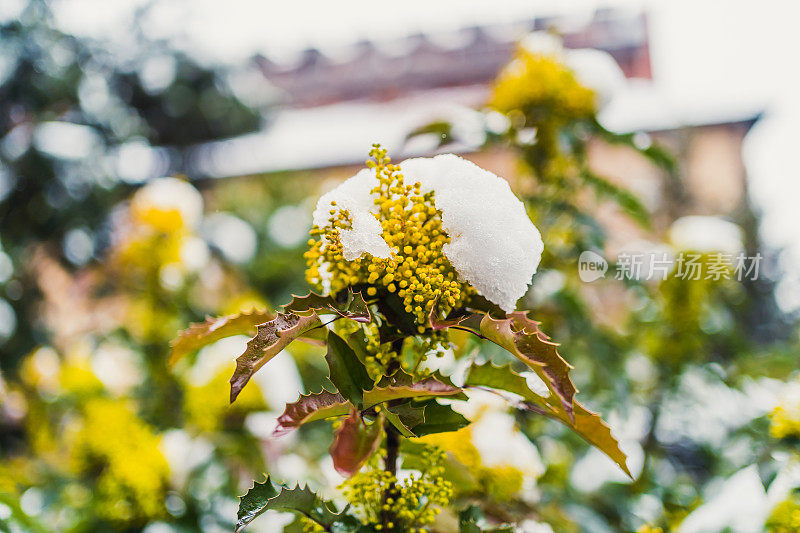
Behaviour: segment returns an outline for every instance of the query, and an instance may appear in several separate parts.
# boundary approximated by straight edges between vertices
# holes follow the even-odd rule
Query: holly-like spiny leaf
[[[470,424],[469,420],[459,413],[453,410],[451,406],[438,403],[435,398],[415,404],[424,409],[424,421],[416,425],[411,429],[415,435],[419,437],[431,434],[456,431]]]
[[[344,518],[346,509],[340,513],[336,512],[333,504],[323,500],[306,487],[297,486],[291,489],[283,486],[276,486],[268,476],[264,483],[255,482],[253,486],[245,495],[241,497],[237,517],[236,533],[240,531],[257,517],[267,510],[286,511],[298,513],[312,520],[328,530],[335,523]]]
[[[305,296],[294,296],[291,302],[283,306],[285,312],[299,315],[322,314],[335,314],[341,317],[364,323],[370,322],[371,316],[369,309],[360,292],[349,290],[333,296],[325,296],[312,292]]]
[[[411,429],[424,422],[424,406],[415,405],[412,401],[407,401],[398,405],[387,405],[383,412],[385,417],[405,438],[418,437]]]
[[[451,383],[441,381],[435,376],[429,376],[415,382],[412,376],[401,369],[397,369],[391,376],[384,376],[371,390],[364,393],[364,402],[365,406],[371,406],[391,400],[402,398],[411,398],[435,396],[458,396],[463,394],[462,390]]]
[[[457,328],[467,330],[500,346],[520,360],[539,375],[551,391],[560,401],[564,411],[570,419],[574,419],[573,408],[574,396],[578,391],[570,379],[569,372],[572,366],[561,357],[557,350],[558,344],[552,342],[539,328],[539,322],[529,319],[526,312],[515,312],[508,314],[506,318],[494,318],[488,313],[484,314],[467,311],[445,319],[439,319],[438,310],[434,305],[430,315],[430,325],[435,329]]]
[[[283,435],[309,422],[343,416],[347,414],[353,407],[339,392],[323,391],[306,395],[301,395],[297,401],[286,405],[283,413],[278,419],[278,424],[272,436]]]
[[[572,366],[559,355],[557,349],[558,344],[552,342],[539,328],[539,323],[528,318],[526,312],[513,312],[505,319],[495,319],[486,314],[481,322],[481,333],[494,343],[504,348],[521,360],[541,377],[548,387],[560,400],[564,410],[570,418],[573,418],[573,408],[574,396],[578,391],[570,379],[569,372]]]
[[[264,324],[258,325],[256,335],[247,342],[246,351],[236,359],[236,367],[233,375],[230,380],[231,386],[230,399],[231,403],[235,400],[243,388],[247,384],[254,373],[297,338],[315,328],[323,326],[317,314],[311,314],[307,316],[280,313],[272,320]]]
[[[497,367],[489,362],[481,365],[473,364],[468,371],[464,386],[482,386],[513,393],[521,397],[523,401],[518,407],[538,413],[558,421],[579,435],[590,444],[596,447],[614,461],[626,474],[631,475],[627,466],[627,457],[621,450],[618,442],[613,436],[609,427],[598,414],[589,411],[576,401],[573,405],[573,416],[569,417],[551,395],[544,397],[531,390],[525,378],[511,369],[509,365]]]
[[[361,322],[369,322],[371,318],[368,308],[360,294],[349,290],[334,297],[319,295],[313,292],[304,297],[294,297],[291,303],[283,307],[289,313],[278,313],[272,321],[258,325],[255,336],[248,341],[246,351],[236,359],[236,368],[230,380],[231,385],[230,402],[234,401],[253,374],[294,340],[322,326],[318,313],[335,315],[339,318],[346,318]]]
[[[174,365],[185,356],[206,346],[224,338],[239,335],[253,335],[256,330],[256,326],[274,319],[276,313],[266,310],[253,310],[214,318],[208,316],[205,321],[200,323],[194,323],[180,333],[178,337],[171,342],[171,353],[169,359],[169,364]]]
[[[341,395],[351,402],[357,409],[361,409],[363,404],[363,391],[370,390],[374,384],[365,367],[352,348],[343,339],[333,332],[329,332],[327,339],[327,353],[325,357],[329,367],[331,380]]]
[[[411,376],[399,369],[394,375],[384,378],[373,389],[363,392],[363,406],[365,410],[382,403],[401,399],[435,397],[457,397],[463,393],[461,388],[440,382],[435,377],[429,377],[414,383]],[[278,425],[273,435],[282,435],[307,423],[318,420],[342,416],[349,412],[355,406],[338,392],[331,392],[324,390],[319,393],[303,395],[295,402],[286,405],[285,411],[278,419]]]
[[[378,447],[380,440],[383,417],[380,416],[370,424],[366,423],[357,409],[353,408],[337,430],[330,451],[334,467],[339,474],[345,477],[349,477],[355,474]]]

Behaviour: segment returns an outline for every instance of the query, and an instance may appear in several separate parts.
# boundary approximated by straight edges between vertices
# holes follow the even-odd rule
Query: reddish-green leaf
[[[536,412],[559,421],[582,437],[588,442],[606,454],[629,475],[625,454],[620,450],[618,441],[614,438],[609,427],[598,414],[590,412],[577,402],[573,402],[572,417],[565,411],[561,402],[551,395],[544,397],[532,391],[524,377],[515,372],[508,366],[500,367],[488,363],[481,365],[471,365],[465,381],[465,386],[481,386],[506,391],[520,396],[523,400],[519,407]]]
[[[284,412],[278,419],[278,425],[272,435],[279,436],[287,433],[306,423],[329,418],[342,416],[348,413],[353,407],[339,392],[331,392],[324,390],[322,392],[305,395],[301,395],[297,401],[286,405]]]
[[[318,316],[313,313],[307,316],[280,313],[272,320],[257,327],[256,335],[248,342],[245,352],[236,359],[236,367],[233,375],[230,380],[231,386],[230,401],[233,402],[250,379],[254,373],[293,341],[310,330],[322,325]]]
[[[258,325],[255,336],[248,342],[245,352],[236,359],[236,368],[230,381],[231,385],[230,401],[233,402],[255,372],[297,338],[311,335],[312,331],[323,325],[317,314],[333,314],[340,318],[346,318],[361,322],[368,322],[372,319],[369,310],[360,293],[354,293],[349,290],[334,297],[318,295],[313,292],[303,297],[295,296],[290,304],[283,306],[288,313],[280,313],[271,321]]]
[[[172,349],[169,360],[169,365],[174,365],[185,356],[197,350],[224,338],[237,335],[253,335],[256,330],[256,326],[274,319],[276,313],[266,310],[260,311],[255,309],[247,312],[213,318],[208,316],[203,323],[194,323],[180,333],[178,337],[171,342]]]
[[[540,323],[529,319],[525,312],[513,312],[505,319],[495,319],[486,314],[481,322],[481,333],[488,339],[504,348],[521,360],[541,377],[550,389],[560,400],[568,416],[573,419],[573,401],[577,390],[570,378],[569,372],[572,367],[557,352],[557,344],[552,342],[539,328]]]
[[[377,418],[373,423],[368,424],[363,420],[359,411],[353,408],[336,432],[330,452],[334,466],[338,473],[345,477],[349,477],[356,473],[377,448],[380,441],[382,421],[382,416]]]
[[[414,383],[411,376],[401,371],[389,377],[384,377],[373,389],[363,392],[363,408],[367,409],[392,400],[433,397],[456,397],[463,393],[461,388],[441,382],[432,376]],[[287,405],[284,412],[278,419],[278,425],[274,435],[282,435],[306,423],[318,420],[342,416],[348,413],[355,406],[341,394],[324,390],[319,393],[303,395],[295,402]]]
[[[431,310],[430,320],[431,326],[435,329],[457,328],[467,330],[500,346],[523,362],[541,377],[553,394],[558,397],[568,417],[573,418],[573,401],[577,391],[568,374],[572,366],[561,357],[557,350],[558,344],[552,342],[539,328],[539,322],[529,319],[526,312],[516,312],[508,314],[506,318],[500,319],[493,318],[489,313],[462,312],[454,317],[439,320],[436,306]]]
[[[398,370],[390,376],[385,376],[375,385],[373,389],[364,393],[364,406],[372,406],[392,399],[437,396],[452,396],[461,394],[462,390],[458,387],[438,380],[433,375],[414,382],[413,377],[402,370]]]

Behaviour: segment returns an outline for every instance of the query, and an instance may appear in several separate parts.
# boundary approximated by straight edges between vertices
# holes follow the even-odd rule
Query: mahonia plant
[[[570,378],[570,365],[558,354],[557,347],[524,312],[515,311],[516,302],[527,290],[543,251],[541,236],[505,180],[453,154],[411,159],[396,166],[378,144],[373,147],[367,167],[318,200],[307,256],[307,279],[316,291],[294,299],[279,312],[254,311],[216,318],[189,327],[173,342],[171,362],[226,336],[252,334],[231,378],[230,401],[235,401],[254,373],[295,340],[324,343],[330,380],[336,389],[302,394],[279,416],[275,438],[315,421],[333,420],[334,434],[330,451],[335,469],[346,478],[340,488],[349,505],[341,510],[304,486],[286,487],[268,478],[255,484],[240,500],[237,532],[267,510],[296,512],[305,531],[377,532],[431,532],[441,510],[458,511],[461,531],[512,531],[493,517],[484,516],[475,506],[457,499],[455,483],[445,466],[454,458],[442,440],[431,436],[462,430],[471,422],[457,408],[476,390],[491,390],[508,401],[509,407],[557,420],[612,458],[627,473],[626,459],[606,423],[575,401],[576,389]],[[512,367],[472,362],[461,380],[434,370],[429,358],[451,349],[451,342],[465,333],[505,349],[525,373]],[[531,388],[525,374],[533,372],[545,386]]]

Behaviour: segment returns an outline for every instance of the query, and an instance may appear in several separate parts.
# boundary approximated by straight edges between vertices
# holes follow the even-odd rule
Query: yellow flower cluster
[[[495,502],[506,502],[512,500],[522,489],[524,478],[523,472],[511,465],[486,466],[482,461],[479,450],[473,443],[471,429],[469,426],[453,432],[434,434],[423,437],[419,440],[446,450],[471,473],[475,480],[477,486],[460,485],[456,492],[458,496],[467,496],[478,493],[485,497],[490,496]]]
[[[366,162],[368,167],[375,169],[377,184],[371,191],[378,211],[375,215],[382,227],[382,236],[393,252],[388,260],[367,255],[350,262],[344,259],[339,233],[340,229],[349,229],[351,224],[350,213],[333,206],[328,223],[324,228],[314,227],[310,234],[323,237],[309,240],[310,249],[305,255],[308,264],[307,279],[314,285],[321,286],[320,269],[326,268],[330,273],[331,292],[336,293],[349,286],[368,284],[366,296],[376,296],[379,290],[397,294],[402,300],[404,309],[416,319],[420,333],[424,332],[428,314],[437,298],[444,313],[462,303],[474,290],[470,286],[459,282],[457,273],[442,252],[442,247],[451,240],[441,227],[441,213],[436,209],[433,192],[422,193],[420,183],[406,184],[398,166],[393,164],[384,149],[375,144],[369,155],[375,160]]]
[[[121,401],[98,398],[86,402],[82,426],[76,435],[72,450],[73,464],[78,471],[90,476],[99,472],[96,491],[98,513],[109,521],[123,525],[140,524],[163,515],[169,467],[159,448],[159,437]]]
[[[800,531],[800,498],[793,496],[777,505],[772,512],[766,524],[766,529],[771,533],[795,533]]]
[[[416,370],[405,360],[401,359],[397,353],[393,350],[390,343],[381,344],[378,326],[374,323],[360,324],[353,321],[341,321],[337,326],[337,332],[341,335],[345,336],[355,333],[360,330],[364,332],[366,342],[364,347],[367,354],[364,363],[367,370],[371,378],[377,381],[385,372],[390,363],[399,359],[400,365],[403,370],[410,373]],[[440,333],[435,333],[436,338],[444,336]]]
[[[322,279],[329,279],[331,293],[335,294],[349,287],[364,288],[363,294],[368,300],[372,297],[399,297],[403,308],[413,319],[419,334],[424,334],[424,344],[416,348],[421,355],[446,341],[445,334],[427,329],[428,317],[435,301],[442,315],[461,305],[477,291],[468,284],[459,282],[457,273],[442,251],[443,246],[451,240],[442,228],[441,212],[435,207],[434,192],[421,193],[421,183],[406,184],[398,166],[392,163],[385,150],[376,144],[369,153],[374,160],[367,161],[367,166],[375,170],[376,184],[371,191],[377,212],[373,214],[381,225],[383,238],[393,252],[387,260],[366,254],[352,261],[345,260],[339,232],[351,228],[352,221],[349,211],[339,208],[333,203],[327,225],[321,228],[316,225],[311,231],[310,248],[305,254],[307,265],[306,277],[309,283],[319,290],[323,290]],[[367,337],[367,367],[373,377],[384,372],[390,362],[399,358],[399,354],[388,345],[381,344],[376,328],[367,326],[364,330]],[[328,275],[322,275],[323,269]]]
[[[345,496],[360,513],[365,524],[377,531],[401,531],[411,533],[424,533],[429,525],[433,523],[441,508],[449,504],[454,493],[453,484],[444,479],[444,466],[445,452],[437,447],[431,446],[426,448],[422,455],[425,466],[420,474],[410,474],[408,478],[400,481],[389,472],[376,468],[360,472],[344,482],[341,487]],[[382,523],[382,515],[387,514],[396,517],[397,522]],[[388,490],[393,490],[390,497],[384,501],[384,493]]]
[[[541,120],[547,119],[549,114],[552,118],[567,119],[591,117],[597,110],[597,96],[594,91],[580,84],[572,70],[565,65],[554,56],[531,52],[523,47],[519,47],[513,60],[497,77],[489,103],[490,107],[504,114],[520,111],[527,115],[538,115]]]

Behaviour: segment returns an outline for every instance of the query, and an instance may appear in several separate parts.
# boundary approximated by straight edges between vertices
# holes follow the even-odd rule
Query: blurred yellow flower
[[[789,437],[800,437],[800,394],[796,390],[785,396],[777,406],[769,413],[770,427],[770,435],[776,439],[781,439]]]
[[[771,533],[795,533],[800,531],[800,497],[793,496],[788,499],[778,504],[773,510],[766,524],[766,529]]]
[[[130,211],[132,217],[136,224],[150,226],[153,230],[169,233],[182,229],[195,226],[201,218],[203,209],[203,199],[199,192],[189,182],[173,177],[168,177],[151,181],[135,193],[131,201]]]
[[[510,464],[490,466],[485,465],[481,457],[480,452],[473,442],[472,427],[468,426],[454,432],[442,433],[426,436],[419,439],[423,442],[435,445],[448,452],[453,458],[466,467],[467,471],[474,477],[478,486],[477,491],[464,485],[457,484],[455,489],[457,495],[466,496],[476,492],[485,495],[498,502],[504,502],[512,499],[523,489],[524,474],[520,469]]]
[[[489,106],[502,113],[507,114],[518,111],[533,118],[538,122],[590,117],[597,112],[596,92],[579,83],[573,71],[569,68],[554,55],[529,51],[520,45],[513,59],[499,75],[492,90]]]
[[[638,529],[636,533],[663,533],[663,529],[661,527],[657,527],[649,525],[644,525]]]
[[[199,386],[187,385],[184,394],[184,409],[187,424],[193,426],[203,432],[210,432],[224,428],[227,421],[234,419],[241,421],[247,413],[267,409],[258,383],[253,382],[243,389],[235,403],[230,404],[229,399],[230,388],[229,379],[231,371],[221,371],[205,384]]]
[[[83,418],[72,442],[72,464],[77,471],[87,476],[97,475],[96,506],[97,512],[107,520],[124,525],[139,524],[164,515],[165,511],[164,504],[169,468],[165,458],[159,449],[160,439],[147,424],[140,420],[124,401],[97,398],[88,401],[83,408]]]
[[[72,357],[62,365],[59,379],[62,390],[69,393],[86,396],[96,394],[102,392],[104,388],[103,384],[93,372],[90,366],[89,360],[85,358]]]

